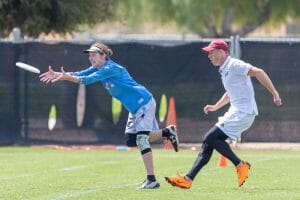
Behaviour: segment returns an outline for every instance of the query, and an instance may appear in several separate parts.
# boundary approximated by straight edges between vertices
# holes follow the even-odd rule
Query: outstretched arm
[[[59,72],[57,72],[53,70],[51,66],[49,66],[48,69],[48,71],[40,75],[39,74],[40,81],[45,82],[43,83],[48,83],[52,81],[54,79],[60,76],[62,74]]]
[[[74,83],[78,83],[79,82],[79,78],[75,76],[72,76],[71,73],[69,73],[65,72],[63,67],[61,67],[61,71],[60,76],[59,76],[51,81],[51,82],[55,83],[53,82],[61,81],[65,81],[63,80],[69,81]]]
[[[227,93],[226,91],[216,104],[212,105],[206,105],[203,110],[204,110],[204,113],[207,114],[209,113],[207,112],[211,112],[216,111],[230,102],[230,99]]]
[[[39,76],[40,77],[40,81],[47,83],[52,82],[52,83],[54,82],[66,80],[71,82],[78,83],[79,81],[79,80],[76,76],[72,76],[71,73],[69,73],[65,72],[63,67],[61,67],[61,72],[55,72],[50,65],[48,71],[44,73]]]
[[[273,100],[275,104],[275,105],[280,106],[282,105],[282,101],[279,95],[279,94],[275,88],[271,80],[267,74],[262,69],[252,66],[249,71],[248,74],[248,75],[252,77],[256,77],[256,78],[273,96]]]

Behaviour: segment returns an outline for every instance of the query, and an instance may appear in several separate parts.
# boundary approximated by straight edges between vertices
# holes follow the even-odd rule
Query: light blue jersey
[[[86,85],[94,83],[98,81],[101,81],[103,85],[108,91],[111,95],[120,101],[123,105],[129,112],[134,114],[138,109],[149,102],[153,95],[143,86],[139,84],[135,81],[133,79],[125,68],[111,60],[107,60],[105,64],[99,68],[97,68],[92,66],[84,70],[72,73],[79,78],[79,83]]]

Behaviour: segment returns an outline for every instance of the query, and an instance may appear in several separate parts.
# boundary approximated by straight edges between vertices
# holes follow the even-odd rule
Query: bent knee
[[[151,151],[151,147],[149,141],[149,136],[146,134],[138,134],[136,139],[136,143],[142,155],[147,153]]]

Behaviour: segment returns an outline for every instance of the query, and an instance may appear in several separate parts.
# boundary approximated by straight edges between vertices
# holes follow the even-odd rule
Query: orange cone
[[[219,159],[218,166],[219,167],[223,167],[223,168],[227,167],[227,163],[226,156],[225,158],[222,154]]]
[[[169,102],[168,113],[166,122],[166,126],[173,125],[175,125],[177,128],[177,132],[178,130],[176,116],[175,100],[174,97],[170,97]],[[165,149],[173,149],[173,147],[170,141],[168,140],[164,140],[164,145]]]

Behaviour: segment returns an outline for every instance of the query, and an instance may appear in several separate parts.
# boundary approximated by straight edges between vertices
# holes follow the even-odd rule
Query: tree
[[[132,0],[120,0],[119,3],[126,9],[122,9],[132,23],[133,21],[135,25],[141,23],[146,17],[137,17],[135,16],[147,15],[147,17],[162,24],[173,23],[184,30],[195,33],[203,37],[228,37],[232,35],[237,35],[244,36],[262,26],[268,24],[277,25],[286,21],[289,17],[294,18],[299,18],[300,14],[300,0],[289,0],[285,1],[279,0],[150,0],[152,1],[144,0],[138,1],[139,6],[136,5],[136,1]],[[133,7],[142,7],[133,13],[132,14]]]
[[[79,0],[10,0],[0,0],[0,36],[3,37],[8,36],[14,27],[20,27],[23,34],[33,37],[37,37],[42,33],[47,33],[54,32],[63,34],[72,32],[78,29],[81,24],[93,25],[111,17],[112,17],[113,7],[115,3],[115,0],[89,0],[87,1]]]

